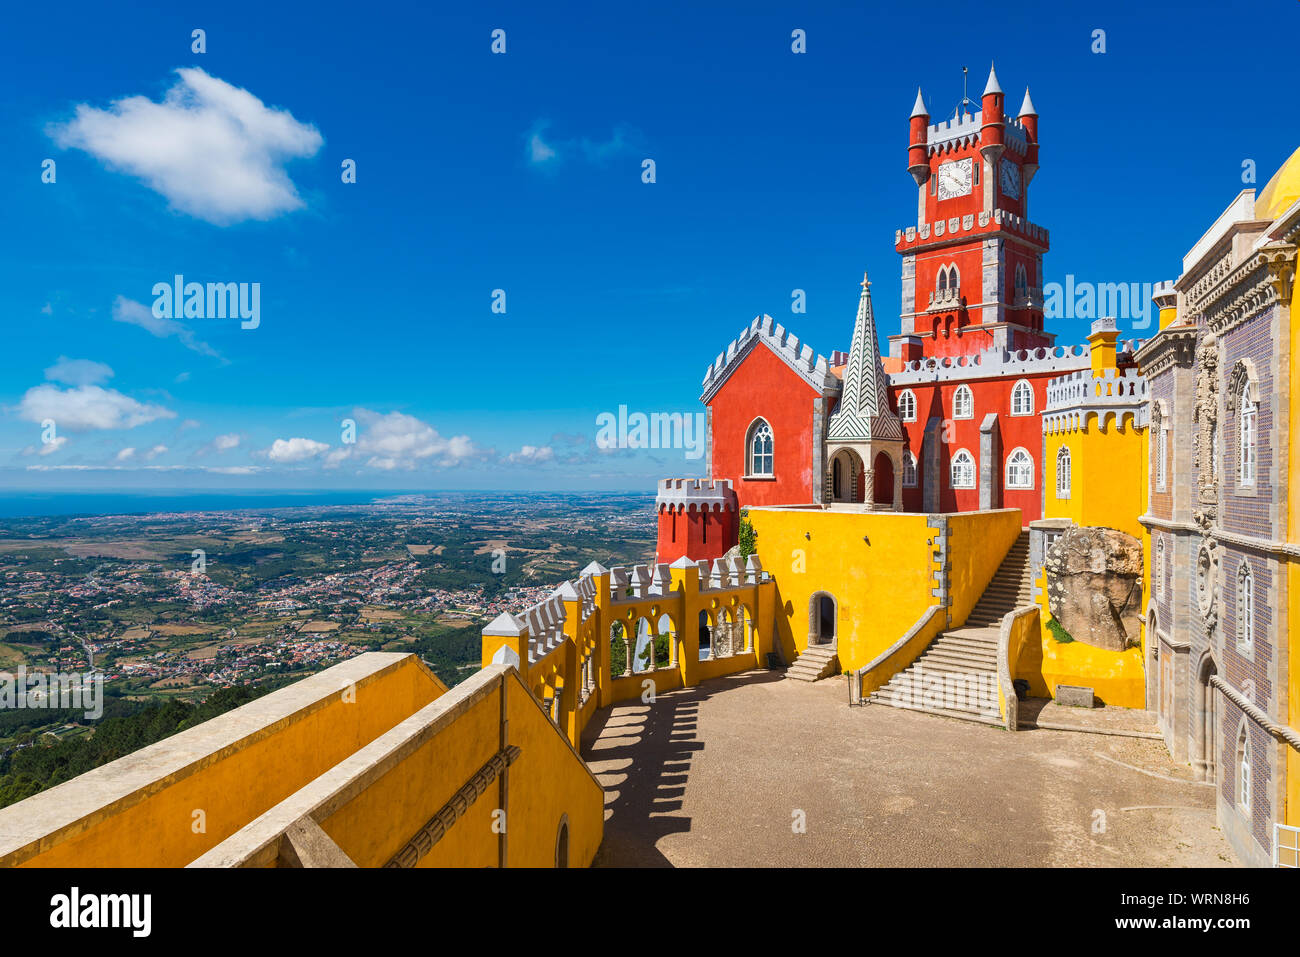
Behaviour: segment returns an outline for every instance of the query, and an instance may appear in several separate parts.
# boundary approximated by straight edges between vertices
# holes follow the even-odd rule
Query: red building
[[[917,186],[917,224],[895,233],[895,249],[902,257],[902,305],[899,333],[888,337],[888,356],[882,358],[865,277],[850,350],[821,357],[766,315],[755,319],[707,370],[701,400],[709,409],[709,475],[730,481],[739,506],[859,503],[865,507],[926,512],[1018,507],[1026,524],[1041,517],[1044,503],[1042,413],[1049,378],[1091,367],[1088,346],[1054,347],[1055,336],[1044,328],[1042,259],[1049,247],[1047,231],[1029,220],[1028,188],[1039,168],[1038,118],[1027,89],[1017,118],[1004,114],[1004,94],[992,69],[977,113],[959,109],[950,119],[933,124],[919,90],[909,122],[908,170]]]

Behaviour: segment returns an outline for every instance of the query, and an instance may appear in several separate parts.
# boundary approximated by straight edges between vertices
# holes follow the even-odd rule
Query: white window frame
[[[1252,487],[1256,485],[1258,432],[1258,417],[1259,405],[1251,396],[1251,387],[1248,380],[1241,390],[1238,420],[1239,445],[1238,464],[1238,485],[1242,487]]]
[[[903,454],[902,475],[902,486],[908,488],[913,488],[917,487],[917,475],[916,460],[909,451],[904,450]]]
[[[747,430],[745,443],[746,467],[746,478],[775,478],[775,448],[774,435],[770,424],[766,419],[759,417],[752,422]],[[770,467],[768,471],[759,471],[756,467],[755,443],[762,429],[766,429],[768,444],[768,449],[762,458],[767,459]]]
[[[951,457],[949,483],[951,489],[974,489],[976,485],[976,468],[975,459],[968,450],[961,448]],[[958,462],[967,462],[970,477],[969,482],[957,482],[957,476]]]
[[[1010,406],[1012,416],[1029,416],[1034,414],[1035,399],[1032,386],[1027,380],[1022,379],[1017,381],[1012,390]],[[1027,404],[1023,408],[1017,409],[1017,396],[1027,396]]]
[[[1032,455],[1026,448],[1018,447],[1007,456],[1004,466],[1004,484],[1006,489],[1025,490],[1031,490],[1035,488],[1035,463]],[[1018,455],[1022,455],[1028,463],[1027,470],[1028,484],[1016,484],[1012,482],[1012,464]]]
[[[1072,455],[1067,445],[1060,445],[1056,457],[1056,499],[1061,500],[1070,500],[1072,490]]]
[[[916,421],[916,400],[915,393],[910,389],[904,389],[898,394],[897,403],[899,417],[901,421],[908,422]]]
[[[1253,649],[1255,597],[1253,572],[1249,561],[1243,559],[1238,571],[1237,580],[1237,606],[1236,611],[1237,633],[1237,647],[1239,652],[1246,655],[1251,654]]]
[[[962,383],[954,393],[953,398],[953,419],[970,419],[974,417],[973,391],[968,386]],[[964,395],[966,401],[966,406],[965,413],[962,415],[961,406],[961,401]]]

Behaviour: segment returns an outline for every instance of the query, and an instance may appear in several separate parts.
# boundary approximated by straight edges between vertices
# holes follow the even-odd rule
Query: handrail
[[[1300,736],[1294,729],[1276,724],[1266,713],[1248,701],[1216,674],[1209,677],[1209,684],[1219,689],[1224,695],[1272,736],[1289,745],[1292,749],[1300,751]]]

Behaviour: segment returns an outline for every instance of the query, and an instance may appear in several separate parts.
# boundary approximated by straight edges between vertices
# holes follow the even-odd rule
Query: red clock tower
[[[908,168],[918,187],[917,225],[896,233],[896,248],[903,258],[901,333],[890,337],[890,358],[908,361],[931,357],[970,356],[991,349],[1018,350],[1052,346],[1055,337],[1043,330],[1042,291],[1042,256],[1048,249],[1048,232],[1028,221],[1027,192],[1038,166],[1038,119],[1027,89],[1018,119],[1004,114],[1004,94],[992,68],[978,114],[967,113],[965,100],[950,119],[933,124],[919,89],[910,121]]]

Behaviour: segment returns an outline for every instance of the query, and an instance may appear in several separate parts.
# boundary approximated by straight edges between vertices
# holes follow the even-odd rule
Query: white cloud
[[[45,377],[50,380],[76,386],[101,383],[114,376],[113,369],[104,363],[83,359],[71,359],[61,355],[57,362],[45,370]]]
[[[135,456],[136,450],[134,447],[125,447],[119,451],[115,459],[120,462],[128,461]]]
[[[229,450],[238,446],[241,440],[239,435],[235,433],[231,433],[217,436],[213,439],[211,444],[214,451],[220,452]]]
[[[455,466],[468,459],[481,458],[487,455],[466,435],[445,437],[427,423],[415,417],[394,411],[385,415],[359,407],[353,414],[366,427],[359,435],[356,443],[336,450],[326,460],[327,465],[336,466],[349,459],[362,459],[365,466],[382,470],[411,470],[422,464],[432,464],[443,467]]]
[[[293,463],[307,460],[316,457],[330,448],[328,444],[306,438],[297,437],[288,439],[276,439],[270,448],[263,453],[272,461],[279,463]]]
[[[68,442],[67,436],[62,435],[58,435],[48,442],[44,442],[38,450],[38,454],[42,456],[48,455],[58,451]]]
[[[127,429],[165,418],[174,418],[176,413],[160,405],[143,403],[112,389],[107,389],[97,385],[84,385],[64,390],[49,383],[30,388],[24,395],[18,407],[20,418],[38,423],[48,419],[54,420],[57,429],[75,432],[99,429]]]
[[[314,126],[297,121],[287,110],[267,107],[258,97],[196,68],[177,69],[179,80],[159,103],[138,95],[115,100],[106,110],[79,103],[72,119],[47,130],[59,147],[83,149],[112,168],[136,177],[167,199],[173,208],[221,226],[249,219],[266,220],[305,205],[283,167],[288,160],[316,155],[324,140]]]
[[[168,451],[168,447],[162,444],[158,444],[147,451],[144,455],[145,459],[150,461]]]
[[[524,444],[520,450],[507,456],[508,462],[527,464],[539,464],[553,461],[555,457],[554,449],[549,446],[538,447]]]
[[[624,125],[615,126],[607,140],[594,140],[588,137],[566,138],[553,137],[548,132],[550,125],[549,120],[538,120],[525,135],[527,161],[533,167],[547,169],[558,167],[561,162],[578,159],[597,166],[603,165],[612,158],[630,152],[634,149],[634,141],[640,141],[640,135],[634,128]]]
[[[196,339],[193,331],[183,323],[173,319],[156,317],[151,308],[139,302],[118,295],[114,301],[112,309],[113,320],[141,327],[156,337],[161,338],[176,336],[187,348],[205,355],[220,358],[220,354],[206,343]],[[182,373],[188,379],[189,373]],[[178,375],[177,382],[182,381]]]

